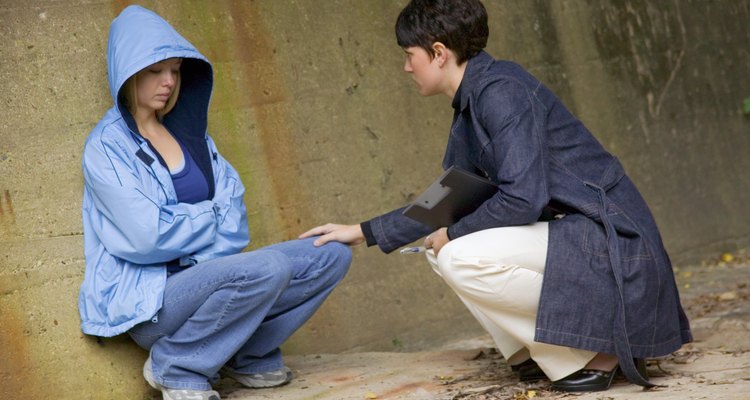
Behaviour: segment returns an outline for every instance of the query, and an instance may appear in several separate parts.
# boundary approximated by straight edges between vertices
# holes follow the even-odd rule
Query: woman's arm
[[[210,152],[215,160],[213,164],[215,183],[215,194],[212,202],[217,205],[218,217],[218,226],[215,241],[208,246],[188,256],[186,260],[181,260],[181,265],[189,265],[219,257],[238,253],[248,245],[250,241],[246,208],[244,204],[244,199],[245,188],[237,172],[226,159],[219,154],[213,141],[209,136],[207,143]]]
[[[194,252],[213,243],[216,236],[219,214],[210,200],[192,204],[181,203],[170,205],[164,205],[150,195],[128,161],[127,150],[113,139],[98,136],[87,142],[83,156],[83,170],[84,182],[91,196],[93,206],[98,211],[97,218],[92,218],[92,228],[109,253],[137,264],[149,264],[166,262]]]
[[[492,157],[496,172],[492,178],[498,185],[499,189],[496,195],[489,199],[476,210],[448,228],[448,236],[452,239],[477,231],[494,227],[522,225],[537,221],[544,207],[549,201],[545,171],[544,136],[544,125],[541,105],[536,103],[532,95],[520,83],[510,80],[499,80],[485,86],[478,95],[472,112],[487,134],[489,142],[485,151],[488,157]]]

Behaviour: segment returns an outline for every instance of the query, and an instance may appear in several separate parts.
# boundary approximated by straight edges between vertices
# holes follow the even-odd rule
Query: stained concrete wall
[[[329,221],[354,223],[408,202],[439,172],[451,114],[448,98],[420,98],[401,69],[403,54],[394,41],[393,23],[405,0],[151,1],[140,3],[160,13],[215,63],[216,83],[210,111],[210,130],[224,155],[237,167],[247,185],[253,248],[291,238],[310,226]],[[748,244],[750,205],[750,120],[739,113],[741,101],[750,94],[747,66],[750,62],[750,1],[543,0],[486,0],[492,29],[488,50],[498,57],[517,60],[553,88],[609,149],[619,156],[653,208],[672,256],[683,262]],[[81,191],[80,152],[85,137],[111,103],[106,83],[105,50],[109,21],[127,4],[117,1],[75,0],[6,0],[0,3],[0,386],[2,398],[143,398],[149,393],[139,373],[145,354],[125,338],[98,340],[81,335],[75,301],[83,270],[80,212]],[[382,255],[378,250],[359,247],[350,274],[313,319],[286,344],[286,352],[323,352],[412,349],[479,332],[479,327],[418,256]]]

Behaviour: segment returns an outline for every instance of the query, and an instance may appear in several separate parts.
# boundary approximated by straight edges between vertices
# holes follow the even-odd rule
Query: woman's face
[[[413,79],[418,87],[419,93],[423,96],[431,96],[442,92],[442,74],[436,58],[431,57],[427,51],[418,46],[412,46],[404,49],[406,56],[404,67],[404,71],[411,74]]]
[[[150,65],[137,73],[136,82],[136,92],[138,108],[144,108],[149,112],[163,109],[173,92],[179,78],[179,70],[181,65],[182,59],[178,58],[171,58],[160,62]]]

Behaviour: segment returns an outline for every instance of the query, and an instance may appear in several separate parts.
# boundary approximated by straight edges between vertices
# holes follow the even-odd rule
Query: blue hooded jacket
[[[207,114],[213,80],[211,64],[194,47],[157,14],[138,6],[129,6],[114,20],[110,28],[107,57],[109,85],[114,104],[91,132],[85,144],[82,163],[84,180],[82,213],[86,267],[78,303],[83,333],[108,337],[123,333],[139,323],[153,318],[161,307],[167,274],[166,263],[177,260],[184,266],[240,252],[249,242],[246,210],[243,202],[244,188],[237,173],[225,159],[220,156],[207,132]],[[163,124],[183,142],[209,183],[209,200],[193,204],[179,203],[168,171],[160,157],[139,133],[132,116],[123,102],[120,91],[127,79],[148,66],[170,58],[182,58],[179,97],[172,111],[163,118]]]

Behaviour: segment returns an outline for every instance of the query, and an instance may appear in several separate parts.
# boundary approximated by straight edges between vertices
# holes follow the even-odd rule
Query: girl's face
[[[423,96],[431,96],[443,92],[443,76],[437,58],[431,58],[429,52],[418,46],[412,46],[404,49],[406,56],[404,67],[405,72],[412,74],[412,78],[418,86],[419,93]]]
[[[164,108],[173,92],[179,78],[179,71],[182,60],[179,58],[171,58],[160,62],[150,65],[137,73],[136,82],[136,92],[138,108],[143,108],[150,112],[160,110]]]

